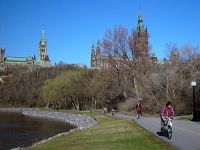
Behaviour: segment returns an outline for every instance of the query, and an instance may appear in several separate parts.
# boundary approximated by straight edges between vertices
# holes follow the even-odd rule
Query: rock
[[[18,147],[16,148],[10,149],[13,150],[22,150],[22,148]]]

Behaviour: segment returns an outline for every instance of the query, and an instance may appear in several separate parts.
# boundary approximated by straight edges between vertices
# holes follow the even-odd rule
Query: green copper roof
[[[14,57],[8,56],[7,58],[6,56],[5,62],[8,63],[26,63],[28,61],[33,61],[33,57],[32,56],[24,57]]]
[[[155,53],[153,51],[152,57],[156,57]]]
[[[138,18],[142,18],[141,8],[139,8],[138,17]]]
[[[44,31],[43,29],[42,32],[41,41],[46,41]]]
[[[28,60],[33,60],[33,57],[32,56],[28,56],[27,59]]]
[[[44,64],[44,61],[37,61],[36,63],[37,65],[41,65]]]
[[[141,10],[139,10],[138,16],[138,20],[137,31],[143,31],[141,32],[145,31],[144,26],[142,15]]]
[[[11,57],[10,56],[6,57],[6,60],[4,61],[9,62],[26,62],[27,60],[27,58],[25,57]]]
[[[101,46],[100,45],[100,41],[98,39],[97,43],[97,47]]]
[[[92,49],[94,49],[95,48],[93,43],[92,45]]]

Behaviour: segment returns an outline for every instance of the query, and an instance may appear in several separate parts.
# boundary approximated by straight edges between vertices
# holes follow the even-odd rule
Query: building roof
[[[9,56],[7,57],[6,57],[5,61],[8,62],[26,62],[27,60],[27,58],[25,57],[13,57]]]
[[[155,53],[153,51],[152,57],[156,57]]]
[[[30,61],[33,61],[34,60],[32,56],[24,57],[13,57],[9,56],[5,58],[5,62],[8,64],[21,64],[26,63]]]
[[[44,30],[42,30],[41,41],[46,41],[45,37]]]
[[[41,61],[40,60],[36,61],[36,64],[39,65],[43,65],[44,63],[44,61]]]

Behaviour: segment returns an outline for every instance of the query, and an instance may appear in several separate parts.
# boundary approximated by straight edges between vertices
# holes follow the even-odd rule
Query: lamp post
[[[142,103],[141,105],[142,98],[139,99],[141,110],[141,117],[142,115]]]
[[[195,102],[195,93],[196,81],[192,81],[191,84],[191,85],[193,88],[193,119],[191,120],[196,121],[197,119],[196,115]]]
[[[84,102],[80,101],[80,111],[83,111],[83,103]]]
[[[93,110],[93,100],[91,94],[89,98],[90,98],[90,112],[94,111]]]
[[[108,99],[107,104],[108,109],[107,107],[109,113],[110,111],[110,104],[109,106],[110,101]]]

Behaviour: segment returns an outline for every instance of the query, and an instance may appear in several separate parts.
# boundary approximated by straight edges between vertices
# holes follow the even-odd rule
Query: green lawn
[[[191,121],[192,119],[192,117],[180,117],[182,118],[177,118],[177,120],[186,120]]]
[[[165,150],[171,150],[175,149],[161,140],[137,125],[131,120],[122,119],[109,117],[103,115],[93,114],[87,113],[94,117],[99,121],[99,125],[96,126],[89,129],[73,132],[65,136],[59,137],[55,139],[40,145],[34,146],[26,149],[30,150],[85,150],[127,150],[156,150],[160,149]]]

